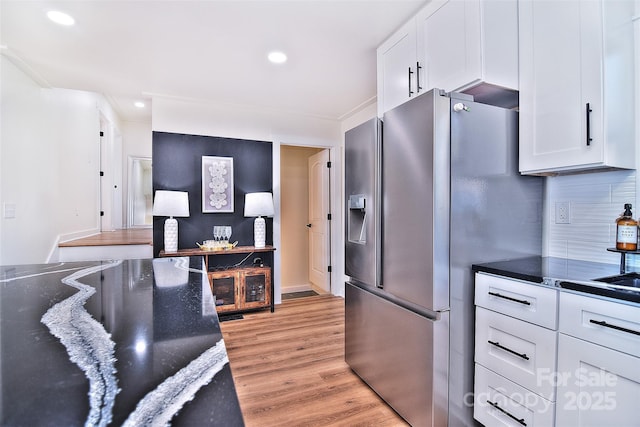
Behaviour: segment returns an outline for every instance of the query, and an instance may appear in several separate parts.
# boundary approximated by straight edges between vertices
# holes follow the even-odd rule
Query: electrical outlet
[[[566,201],[562,202],[556,202],[555,207],[555,224],[570,224],[571,222],[570,202]]]
[[[4,218],[7,219],[15,218],[16,216],[16,204],[12,203],[4,203]]]

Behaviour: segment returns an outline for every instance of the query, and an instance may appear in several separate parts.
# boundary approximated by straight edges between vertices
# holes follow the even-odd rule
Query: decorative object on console
[[[245,198],[244,217],[256,217],[254,224],[254,247],[261,248],[265,247],[266,241],[266,223],[262,216],[270,217],[274,215],[274,208],[272,194],[268,192],[259,192],[255,193],[246,193]]]
[[[203,156],[202,159],[202,213],[215,213],[217,212],[230,213],[234,212],[234,200],[233,157],[225,157]]]
[[[189,217],[189,211],[188,192],[177,191],[157,190],[155,194],[153,209],[153,216],[168,216],[164,224],[164,248],[165,252],[170,253],[177,252],[178,248],[178,226],[177,221],[174,217]]]

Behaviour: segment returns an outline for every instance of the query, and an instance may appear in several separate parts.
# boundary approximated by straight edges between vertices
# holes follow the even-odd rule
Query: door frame
[[[274,283],[274,304],[281,304],[281,257],[278,249],[281,245],[281,234],[280,207],[281,199],[280,176],[281,169],[280,158],[280,145],[299,147],[306,147],[324,149],[329,149],[329,155],[332,166],[329,170],[330,210],[332,217],[329,226],[330,231],[329,236],[330,245],[329,249],[330,253],[329,258],[332,268],[330,275],[330,294],[342,296],[343,289],[337,285],[342,278],[343,267],[340,258],[340,251],[343,216],[341,194],[341,177],[342,159],[340,142],[336,141],[332,144],[327,142],[309,141],[299,138],[295,141],[277,141],[281,138],[274,137],[273,146],[273,179],[274,185],[273,192],[275,212],[273,227],[275,252],[274,250],[274,269],[272,279]],[[287,140],[292,138],[287,136]]]
[[[312,173],[311,158],[316,156],[322,153],[323,158],[322,161],[326,158],[327,164],[320,166],[328,169],[326,176],[328,181],[320,183],[321,186],[325,186],[326,192],[320,189],[320,193],[326,195],[326,213],[329,217],[322,218],[318,221],[326,226],[324,239],[326,244],[325,251],[327,262],[326,266],[322,266],[327,270],[321,274],[328,280],[328,292],[331,293],[332,289],[331,270],[328,268],[332,266],[332,255],[331,244],[332,238],[331,234],[332,224],[332,212],[330,167],[331,163],[331,149],[320,149],[317,153],[307,158],[307,171],[309,175],[308,195],[311,196],[311,180]],[[313,267],[312,262],[312,245],[311,233],[314,233],[312,228],[308,230],[309,241],[308,239],[308,276],[312,286],[321,287],[312,280],[312,271]],[[309,214],[309,227],[313,221],[312,218],[312,207],[311,197],[308,198]]]

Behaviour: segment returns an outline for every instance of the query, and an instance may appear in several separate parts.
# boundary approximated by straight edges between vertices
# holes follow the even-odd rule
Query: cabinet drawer
[[[640,356],[640,307],[567,292],[561,292],[560,299],[561,308],[559,328],[561,332],[588,341],[638,357]]]
[[[551,329],[557,329],[557,312],[558,290],[529,283],[477,272],[475,282],[475,304],[482,307]]]
[[[551,401],[555,401],[555,390],[553,376],[556,366],[557,333],[551,330],[506,316],[478,307],[476,313],[475,361],[480,364]]]
[[[474,418],[485,426],[533,427],[540,426],[553,426],[555,414],[555,404],[493,372],[476,363],[475,368],[474,403]]]

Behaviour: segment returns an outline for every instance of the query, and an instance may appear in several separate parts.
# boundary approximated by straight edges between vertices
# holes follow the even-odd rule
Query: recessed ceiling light
[[[52,10],[52,11],[47,12],[47,17],[54,22],[62,25],[69,26],[74,25],[75,21],[74,18],[67,14],[59,11]]]
[[[280,51],[273,51],[268,54],[268,59],[273,63],[279,64],[283,63],[287,61],[287,57],[286,54]]]
[[[145,106],[144,102],[138,101],[137,100],[134,104],[135,107],[140,108],[144,108]]]

